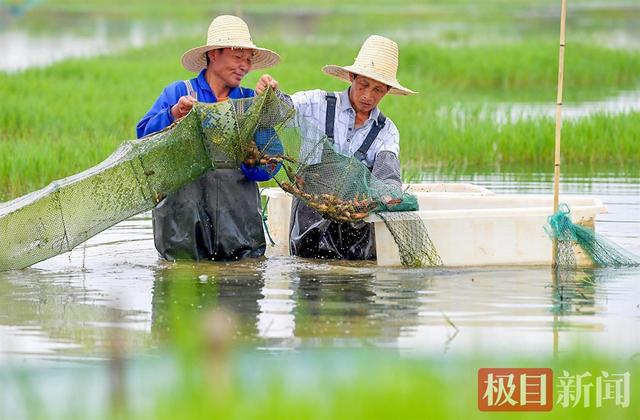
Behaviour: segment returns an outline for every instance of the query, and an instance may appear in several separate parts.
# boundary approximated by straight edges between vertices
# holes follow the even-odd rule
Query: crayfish
[[[249,166],[262,165],[276,165],[284,161],[288,161],[296,164],[296,160],[288,156],[282,155],[271,156],[267,154],[260,151],[254,144],[248,146],[244,149],[245,155],[244,163]]]
[[[292,178],[293,183],[285,182],[280,183],[281,188],[286,191],[303,200],[310,207],[330,219],[341,222],[352,222],[361,220],[367,217],[369,212],[377,207],[377,203],[364,194],[356,193],[352,200],[346,200],[329,193],[319,194],[311,194],[307,193],[303,190],[304,182],[300,182],[301,177],[295,174]]]

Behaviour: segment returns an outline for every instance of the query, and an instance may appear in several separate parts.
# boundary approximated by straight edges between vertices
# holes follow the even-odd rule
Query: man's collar
[[[355,115],[355,110],[352,105],[350,101],[349,96],[350,88],[347,89],[339,93],[338,96],[340,98],[339,103],[339,111],[342,112],[351,109]],[[372,109],[368,119],[377,119],[380,111],[377,106]]]
[[[197,78],[198,83],[203,91],[208,91],[212,93],[213,95],[213,92],[211,88],[206,79],[205,74],[207,69],[205,68],[203,69],[202,69]]]
[[[206,79],[205,75],[207,70],[205,67],[199,74],[197,78],[198,83],[203,91],[209,91],[214,98],[217,98],[215,94],[212,90]],[[235,99],[243,97],[243,91],[241,87],[235,87],[230,89],[228,96],[229,98],[233,98]]]

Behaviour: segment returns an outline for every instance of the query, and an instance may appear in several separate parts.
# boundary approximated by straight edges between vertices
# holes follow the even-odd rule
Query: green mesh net
[[[559,205],[557,212],[548,218],[548,225],[544,228],[552,239],[557,239],[558,243],[556,257],[556,263],[559,268],[572,268],[577,266],[574,244],[583,250],[596,267],[621,267],[640,266],[640,257],[629,252],[618,245],[603,237],[596,234],[594,230],[571,222],[569,205],[563,203]]]
[[[234,165],[243,160],[245,151],[255,146],[254,133],[279,123],[286,116],[269,114],[268,102],[274,100],[275,95],[271,93],[260,97],[210,104],[196,103],[194,110],[178,123],[148,137],[123,143],[113,154],[100,164],[81,173],[52,183],[43,189],[0,205],[0,270],[20,269],[67,251],[109,227],[136,214],[150,210],[167,195],[221,164]]]
[[[398,247],[402,264],[406,266],[419,267],[441,265],[441,261],[421,219],[408,213],[419,209],[416,197],[403,192],[400,186],[386,180],[388,175],[381,171],[376,174],[361,161],[353,156],[342,153],[316,124],[300,115],[295,115],[288,124],[283,124],[278,131],[278,138],[284,146],[284,153],[276,159],[283,164],[283,169],[276,174],[275,180],[282,189],[296,197],[327,219],[345,223],[362,221],[371,214],[379,215],[391,233]],[[286,100],[269,104],[274,108],[281,108],[273,112],[277,115],[292,115],[290,102]]]
[[[377,215],[382,219],[392,235],[398,247],[401,262],[403,266],[419,268],[420,267],[430,267],[442,265],[442,262],[423,222],[418,216],[412,217],[412,215],[405,212],[378,212]]]
[[[126,142],[104,162],[81,173],[55,182],[43,189],[0,205],[0,270],[20,269],[67,251],[107,228],[134,215],[151,209],[165,197],[210,170],[222,167],[257,166],[272,172],[279,170],[275,178],[281,188],[299,198],[325,217],[338,222],[355,222],[363,220],[370,213],[378,214],[391,232],[398,246],[403,264],[409,266],[431,266],[442,264],[420,218],[406,216],[418,208],[416,197],[403,193],[400,188],[384,181],[385,175],[375,176],[362,162],[351,156],[340,153],[320,130],[296,114],[290,100],[269,90],[263,95],[252,98],[209,104],[196,103],[194,110],[178,123],[145,138]]]

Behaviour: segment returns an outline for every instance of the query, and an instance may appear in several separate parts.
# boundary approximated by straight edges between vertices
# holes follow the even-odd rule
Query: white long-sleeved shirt
[[[336,92],[336,112],[334,126],[334,143],[337,150],[347,155],[354,155],[364,141],[372,126],[377,119],[380,112],[377,107],[372,110],[369,117],[362,126],[355,128],[355,121],[356,113],[349,100],[348,89],[341,92]],[[304,119],[304,123],[298,124],[313,130],[319,130],[314,134],[309,133],[307,137],[312,138],[325,133],[327,103],[326,98],[326,92],[322,90],[300,91],[290,96],[297,113],[297,118]],[[387,151],[393,153],[397,158],[399,154],[399,132],[393,121],[387,118],[384,126],[367,152],[364,164],[373,168],[377,155],[381,152]]]

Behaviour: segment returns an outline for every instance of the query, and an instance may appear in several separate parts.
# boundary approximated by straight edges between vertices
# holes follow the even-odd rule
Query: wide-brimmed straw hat
[[[184,67],[188,70],[193,72],[197,72],[206,67],[206,60],[205,55],[207,51],[224,48],[241,48],[255,50],[251,60],[252,64],[251,70],[255,70],[270,67],[276,64],[280,61],[280,56],[276,53],[268,49],[257,47],[253,42],[247,25],[241,18],[230,15],[222,15],[215,18],[211,23],[208,29],[206,45],[191,49],[184,53],[181,60]]]
[[[350,81],[349,73],[352,73],[370,78],[390,86],[389,94],[398,95],[409,95],[417,93],[403,86],[398,82],[396,77],[398,65],[398,47],[396,43],[390,39],[376,35],[371,35],[363,44],[357,56],[353,65],[349,66],[328,65],[322,68],[325,73],[342,80]]]

